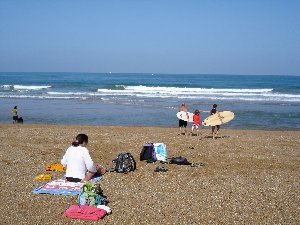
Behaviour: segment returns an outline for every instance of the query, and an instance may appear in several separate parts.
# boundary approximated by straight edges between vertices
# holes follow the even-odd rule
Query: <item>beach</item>
[[[113,167],[112,160],[121,152],[130,152],[137,161],[137,170],[127,174],[107,172],[100,182],[103,190],[109,201],[108,205],[112,210],[112,214],[99,221],[100,224],[299,224],[300,156],[300,131],[233,130],[221,128],[218,138],[214,140],[210,137],[210,128],[201,129],[201,136],[178,135],[178,128],[136,127],[41,125],[15,125],[1,124],[0,133],[2,144],[1,151],[1,198],[2,202],[0,210],[1,224],[95,224],[91,222],[66,218],[62,215],[70,206],[76,204],[76,197],[59,195],[33,194],[32,190],[48,182],[34,180],[35,176],[42,174],[51,174],[55,180],[63,176],[63,172],[45,172],[45,166],[54,163],[59,163],[64,153],[78,133],[86,133],[89,137],[88,148],[94,161],[108,168]],[[143,143],[166,143],[169,157],[183,156],[196,166],[149,163],[138,161]],[[157,166],[164,166],[168,171],[158,173],[154,171]]]

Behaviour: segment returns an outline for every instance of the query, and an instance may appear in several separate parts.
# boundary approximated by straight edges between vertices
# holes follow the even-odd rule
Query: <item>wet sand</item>
[[[70,205],[76,204],[76,198],[68,196],[32,194],[31,191],[45,183],[45,181],[35,181],[34,177],[40,174],[49,173],[55,180],[64,175],[59,172],[46,172],[44,167],[52,163],[59,163],[65,151],[78,133],[86,133],[89,137],[88,148],[95,162],[99,163],[106,167],[113,167],[112,160],[121,152],[130,152],[135,158],[137,162],[137,171],[128,174],[106,173],[101,181],[102,188],[110,201],[109,206],[114,212],[98,222],[100,224],[300,224],[300,131],[286,131],[238,130],[222,129],[217,139],[213,140],[210,135],[210,128],[202,129],[201,136],[178,135],[178,129],[166,128],[78,126],[30,125],[0,125],[1,146],[0,150],[1,158],[1,190],[0,195],[2,202],[0,209],[1,224],[94,224],[96,223],[66,218],[62,215]],[[155,163],[151,164],[139,161],[139,155],[143,144],[148,142],[161,142],[166,144],[169,157],[182,156],[199,166],[194,167]],[[169,171],[159,173],[153,172],[157,166],[164,166]]]

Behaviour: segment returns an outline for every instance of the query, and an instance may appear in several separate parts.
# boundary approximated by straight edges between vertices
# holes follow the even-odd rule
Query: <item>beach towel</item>
[[[75,219],[89,220],[96,221],[103,218],[107,213],[107,211],[106,210],[90,206],[82,205],[84,206],[73,205],[69,207],[64,214],[64,216]]]
[[[76,182],[70,182],[65,179],[65,177],[63,177],[63,178],[49,182],[44,185],[33,190],[32,193],[37,194],[54,194],[71,196],[78,195],[81,193],[81,189],[84,183]],[[103,177],[99,176],[90,180],[89,182],[95,183],[101,179]]]

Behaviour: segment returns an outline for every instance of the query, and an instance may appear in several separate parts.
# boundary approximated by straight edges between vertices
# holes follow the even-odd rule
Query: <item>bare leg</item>
[[[216,125],[217,129],[215,134],[218,135],[218,133],[220,128],[219,124],[217,127]]]
[[[82,182],[91,180],[92,178],[96,173],[100,175],[100,176],[105,174],[107,172],[105,168],[99,165],[96,165],[96,168],[97,172],[92,172],[88,171],[86,174],[85,178],[81,180],[83,181]]]
[[[212,135],[213,139],[215,139],[215,135],[214,130],[215,132],[215,126],[212,126]]]
[[[186,128],[182,127],[180,127],[180,135],[184,135],[186,130]]]
[[[105,168],[99,165],[97,165],[96,169],[97,167],[97,172],[99,175],[103,175],[107,172]]]
[[[193,125],[192,128],[191,135],[193,136],[195,132],[195,127]]]
[[[88,171],[86,174],[85,178],[80,181],[83,182],[91,180],[91,178],[97,173],[95,173]]]

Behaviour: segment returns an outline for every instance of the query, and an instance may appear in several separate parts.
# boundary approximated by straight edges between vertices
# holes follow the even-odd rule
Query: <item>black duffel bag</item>
[[[184,165],[191,165],[190,161],[189,163],[188,160],[186,158],[179,156],[181,157],[172,157],[169,163],[171,164]]]

